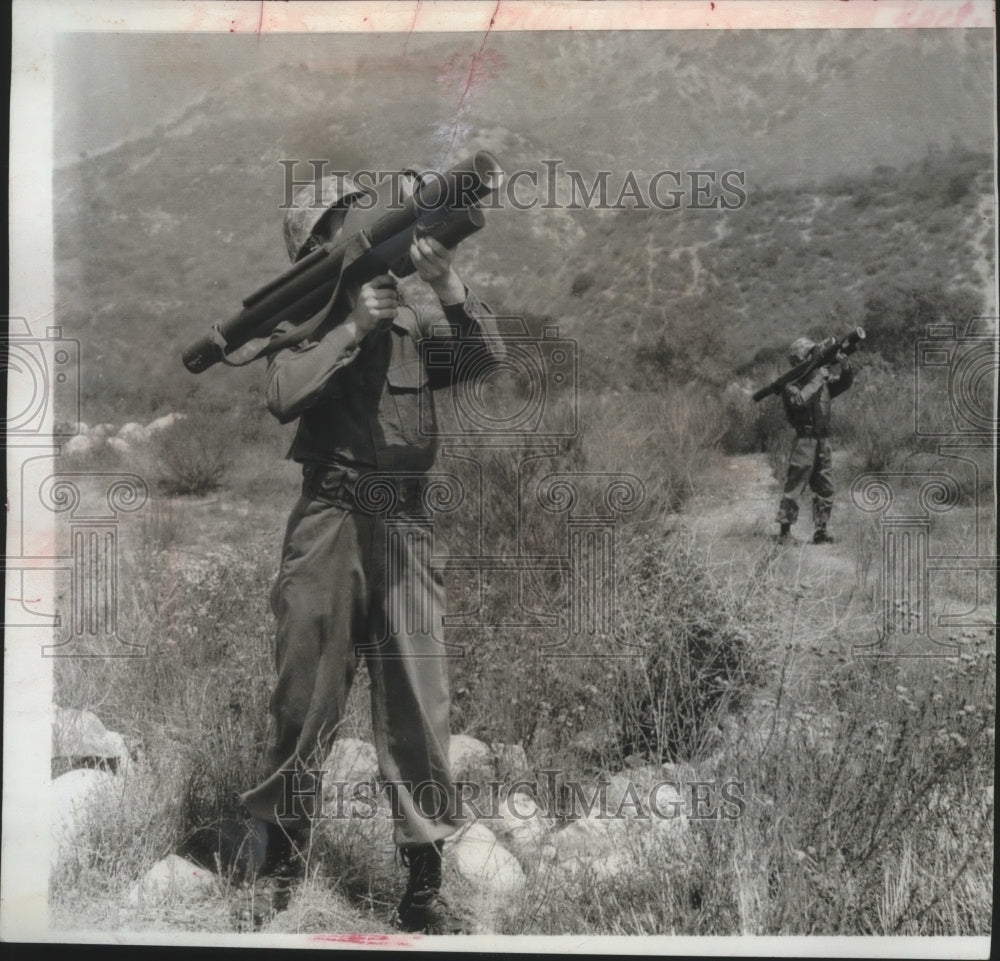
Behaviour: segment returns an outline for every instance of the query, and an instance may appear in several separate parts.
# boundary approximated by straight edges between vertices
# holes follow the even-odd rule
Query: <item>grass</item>
[[[573,639],[586,654],[631,653],[631,658],[555,658],[533,612],[564,611],[574,586],[565,570],[534,571],[513,579],[448,573],[451,612],[479,610],[489,629],[456,622],[448,635],[465,653],[452,662],[452,730],[524,746],[532,772],[554,768],[585,781],[663,759],[690,763],[690,775],[745,783],[747,810],[737,821],[692,821],[689,857],[680,865],[665,850],[625,880],[567,883],[556,874],[535,871],[500,927],[507,933],[738,934],[986,933],[990,922],[992,824],[982,800],[991,781],[992,638],[962,636],[959,660],[927,664],[850,658],[852,645],[895,640],[877,635],[881,521],[849,506],[850,474],[910,471],[900,485],[900,505],[916,504],[923,477],[942,470],[957,478],[957,509],[935,517],[931,531],[939,554],[985,553],[995,541],[993,466],[980,451],[978,471],[937,449],[956,434],[947,402],[925,412],[940,437],[914,437],[912,349],[931,321],[963,322],[982,308],[977,290],[995,269],[985,202],[993,196],[990,159],[955,145],[904,167],[792,189],[754,189],[748,207],[716,217],[630,211],[568,221],[558,236],[520,219],[510,250],[497,254],[490,241],[463,246],[463,273],[502,295],[492,306],[577,341],[584,392],[549,397],[547,452],[496,448],[476,464],[441,457],[438,468],[461,476],[469,501],[438,525],[453,553],[560,555],[567,550],[567,517],[615,515],[616,627],[609,635]],[[88,829],[80,860],[53,878],[51,904],[56,925],[226,930],[232,889],[222,882],[216,902],[122,915],[119,898],[142,872],[199,826],[227,817],[263,762],[272,678],[272,619],[266,603],[284,522],[298,489],[297,466],[281,459],[291,436],[263,412],[259,368],[187,377],[173,349],[150,353],[135,324],[186,339],[205,327],[175,327],[186,306],[180,273],[206,324],[230,314],[242,295],[284,267],[275,223],[251,205],[232,205],[225,163],[192,180],[184,163],[166,163],[149,195],[148,139],[77,168],[56,234],[58,322],[114,375],[82,381],[87,421],[149,421],[170,410],[190,416],[143,451],[101,447],[72,465],[78,471],[132,470],[147,478],[152,503],[122,524],[119,611],[122,637],[148,646],[145,658],[57,661],[56,702],[90,709],[141,747],[122,796]],[[763,453],[780,479],[791,439],[777,398],[753,404],[732,378],[753,389],[782,372],[790,332],[824,336],[860,323],[870,330],[855,387],[835,403],[839,544],[825,554],[772,550],[772,511],[705,544],[680,526],[698,522],[706,486],[747,507],[720,469],[725,455]],[[273,930],[379,930],[401,887],[401,873],[379,835],[345,829],[325,836],[309,883]],[[935,581],[936,604],[966,612],[992,585],[952,571]],[[364,671],[349,705],[345,734],[371,739]],[[576,500],[564,510],[542,508],[537,493],[559,474],[572,476]],[[638,478],[636,503],[611,512],[605,495],[611,474]],[[114,226],[120,208],[147,211],[145,244]],[[250,163],[263,185],[276,168],[270,154]],[[477,471],[491,483],[484,503],[475,502]],[[240,242],[218,244],[222,222]],[[528,517],[515,524],[521,494]],[[512,262],[526,266],[510,285]]]
[[[916,437],[892,427],[892,400],[905,396],[888,369],[878,383],[880,420],[838,442],[838,544],[824,553],[805,546],[777,552],[760,526],[739,517],[741,491],[719,469],[726,448],[770,451],[778,430],[772,415],[701,387],[578,397],[579,432],[537,457],[515,447],[496,448],[475,465],[438,461],[462,476],[471,500],[439,522],[453,552],[471,543],[483,554],[558,554],[567,550],[567,516],[614,516],[614,630],[572,638],[572,658],[550,656],[553,633],[525,620],[525,611],[564,610],[573,585],[565,569],[524,574],[518,588],[449,571],[450,611],[481,611],[486,627],[455,623],[448,637],[464,651],[452,661],[452,730],[525,747],[530,776],[557,769],[562,787],[668,762],[688,781],[739,784],[744,803],[737,819],[692,819],[682,847],[644,848],[639,868],[613,880],[585,872],[576,879],[544,868],[543,858],[528,858],[526,890],[495,919],[500,934],[984,934],[990,925],[995,643],[985,631],[958,637],[959,656],[918,661],[851,657],[852,646],[878,640],[879,519],[850,508],[849,473],[877,469],[871,438],[889,434],[888,465],[925,464]],[[117,798],[87,828],[76,860],[52,877],[53,919],[64,928],[225,930],[238,893],[234,880],[221,876],[215,896],[205,902],[125,909],[124,896],[143,872],[200,827],[234,816],[237,797],[261,772],[269,735],[267,707],[273,677],[272,620],[267,605],[285,515],[297,493],[295,467],[279,460],[286,435],[248,423],[219,489],[209,498],[168,496],[151,483],[151,504],[122,522],[119,610],[122,635],[148,646],[146,657],[56,662],[56,703],[90,709],[139,748]],[[270,930],[378,932],[404,883],[384,823],[334,821],[313,847],[308,883]],[[977,533],[981,550],[996,537],[989,505],[970,496],[980,477],[966,465],[955,510],[935,516],[931,529],[938,551],[957,551]],[[706,488],[731,499],[735,531],[707,541],[695,534]],[[371,740],[363,671],[349,705],[345,734]],[[972,606],[968,577],[951,573],[944,602],[956,611]],[[624,473],[638,479],[631,502],[607,500],[608,484]],[[555,477],[573,481],[573,504],[545,491]],[[472,498],[477,471],[496,489],[480,504]],[[920,485],[902,485],[900,504],[917,503]],[[199,427],[201,443],[223,428],[210,419]],[[125,453],[115,466],[135,469]]]
[[[753,802],[741,830],[755,840],[769,865],[768,876],[758,878],[757,901],[764,906],[760,933],[834,933],[848,929],[861,934],[982,934],[990,901],[991,845],[983,843],[991,831],[987,786],[992,783],[993,677],[995,656],[983,642],[969,659],[900,671],[898,662],[854,660],[809,686],[809,699],[782,708],[776,699],[771,728],[763,747],[734,752],[731,762],[747,778]],[[897,888],[908,877],[904,899]],[[962,918],[955,928],[948,921]]]

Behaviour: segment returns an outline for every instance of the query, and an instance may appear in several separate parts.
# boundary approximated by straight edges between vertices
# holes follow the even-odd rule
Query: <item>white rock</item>
[[[215,874],[175,854],[171,854],[157,862],[128,892],[127,901],[132,906],[158,904],[167,900],[196,901],[212,895],[215,890]]]
[[[391,809],[379,783],[379,769],[376,749],[371,744],[359,739],[343,737],[335,741],[323,768],[322,797],[322,815],[314,821],[314,844],[319,843],[317,850],[324,850],[335,860],[347,850],[353,851],[359,843],[363,845],[372,863],[382,865],[392,871],[396,850]]]
[[[79,456],[85,454],[91,450],[94,445],[91,436],[79,435],[70,438],[63,446],[64,453],[68,455]]]
[[[500,912],[523,893],[525,886],[525,874],[516,858],[504,848],[495,835],[481,822],[473,822],[445,842],[445,850],[443,891],[448,898],[472,920],[475,933],[488,933],[496,928]]]
[[[121,782],[111,774],[97,769],[85,768],[69,771],[52,781],[52,835],[51,864],[53,868],[71,861],[79,854],[83,853],[86,827],[116,802]]]
[[[118,437],[131,444],[136,443],[143,443],[149,439],[149,429],[140,424],[135,422],[129,422],[122,426],[118,432]]]
[[[549,840],[555,859],[560,862],[604,856],[613,851],[614,843],[612,836],[613,820],[590,815],[573,821],[550,836]]]
[[[120,453],[124,453],[130,451],[130,444],[122,438],[118,437],[109,437],[107,440],[107,445],[114,450]]]
[[[495,780],[495,771],[493,753],[486,744],[468,735],[459,734],[450,736],[449,759],[452,778],[456,780],[479,781]]]
[[[551,820],[543,815],[533,798],[523,793],[516,793],[503,798],[500,807],[500,819],[492,821],[498,835],[507,843],[519,849],[529,848],[542,842],[551,826]]]
[[[513,893],[519,890],[525,881],[524,874],[517,861],[502,845],[497,837],[481,821],[472,823],[446,841],[445,854],[450,868],[465,882],[474,886],[486,886],[494,893]]]
[[[129,749],[125,738],[117,732],[109,731],[94,713],[86,710],[69,709],[57,707],[53,721],[52,750],[52,759],[96,759],[113,761],[117,769],[121,769],[129,761]]]
[[[690,827],[682,796],[677,789],[660,778],[651,784],[634,782],[627,775],[615,775],[606,788],[607,803],[603,807],[603,813],[596,808],[592,813],[573,821],[561,830],[551,833],[544,839],[546,846],[544,857],[561,871],[572,877],[587,872],[597,878],[613,878],[639,870],[653,853],[684,858],[690,835]]]
[[[171,412],[149,423],[146,428],[149,432],[153,433],[164,430],[172,426],[179,421],[185,419],[186,415],[182,413],[175,412]]]
[[[332,749],[324,765],[324,787],[334,782],[346,782],[352,784],[379,778],[379,770],[377,752],[373,745],[357,738],[340,738],[335,741]]]
[[[366,793],[372,800],[360,800],[350,795],[340,803],[332,794],[324,797],[323,817],[313,821],[312,854],[317,863],[329,863],[351,871],[357,869],[379,877],[396,876],[400,869],[391,807],[380,797]]]

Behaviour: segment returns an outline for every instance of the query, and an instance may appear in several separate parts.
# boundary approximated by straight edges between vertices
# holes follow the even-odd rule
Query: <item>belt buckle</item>
[[[348,473],[344,468],[328,466],[316,463],[306,463],[303,468],[303,490],[311,499],[337,503],[342,502],[347,488]]]
[[[408,479],[397,483],[396,490],[401,510],[408,514],[418,515],[423,513],[423,487],[419,480]]]

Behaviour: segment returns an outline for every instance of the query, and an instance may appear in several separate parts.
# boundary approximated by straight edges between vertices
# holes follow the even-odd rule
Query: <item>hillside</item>
[[[266,771],[275,658],[271,594],[289,508],[299,495],[301,466],[282,458],[293,430],[263,413],[261,365],[189,375],[181,351],[287,265],[281,240],[282,161],[328,158],[340,169],[452,163],[479,148],[494,150],[509,173],[560,170],[554,204],[498,209],[458,254],[458,270],[501,314],[522,316],[534,332],[553,324],[580,347],[580,388],[551,376],[541,405],[504,373],[474,394],[440,392],[439,424],[448,438],[467,398],[519,422],[522,431],[445,442],[426,499],[433,571],[446,585],[452,742],[482,742],[476,765],[453,773],[485,802],[526,790],[539,810],[534,828],[480,817],[466,875],[449,846],[446,896],[476,910],[481,933],[536,936],[979,935],[990,932],[995,724],[995,452],[982,425],[993,410],[991,345],[979,340],[914,378],[912,344],[931,322],[995,311],[996,222],[989,31],[894,30],[492,35],[81,38],[78,59],[115,79],[89,89],[82,67],[57,119],[55,320],[81,347],[82,418],[90,424],[60,450],[56,559],[74,558],[54,571],[61,638],[78,623],[79,598],[113,634],[69,635],[81,656],[53,657],[53,704],[93,715],[125,752],[53,751],[53,777],[109,785],[57,839],[48,897],[54,929],[174,938],[175,931],[231,933],[244,894],[242,873],[223,858],[240,795]],[[792,336],[840,333],[859,323],[869,330],[853,388],[833,403],[834,541],[814,545],[808,500],[788,540],[773,519],[793,434],[775,397],[755,405],[746,389],[779,370]],[[295,931],[315,943],[405,946],[387,926],[405,885],[386,817],[318,816],[306,879],[260,940]],[[365,669],[358,670],[338,744],[377,765]],[[169,853],[199,858],[199,898],[146,896],[148,873]],[[87,504],[112,503],[111,477],[142,481],[99,552]],[[739,173],[746,202],[727,208],[698,205],[692,172]],[[661,170],[682,172],[677,209],[650,209],[641,195]],[[656,799],[654,784],[678,789],[668,817],[625,811],[629,795]],[[572,209],[572,172],[585,190],[605,178],[607,205]],[[611,818],[563,802],[602,791],[616,798]],[[510,884],[480,894],[502,855]],[[332,756],[327,782],[361,780]],[[50,472],[49,459],[34,457],[22,487]],[[191,69],[180,92],[169,84],[170,69]],[[703,806],[705,787],[737,806]],[[122,639],[150,656],[117,657]],[[370,530],[410,536],[394,519]]]
[[[494,211],[487,228],[460,252],[461,271],[502,313],[544,316],[579,342],[586,388],[656,385],[664,378],[724,383],[761,353],[781,347],[798,330],[819,334],[862,323],[878,328],[879,316],[870,309],[873,295],[914,290],[967,291],[964,303],[987,305],[994,272],[990,158],[959,147],[900,169],[881,167],[866,178],[841,178],[816,187],[747,191],[748,203],[740,210]],[[145,165],[125,151],[84,165],[79,186],[64,187],[57,255],[58,318],[68,334],[83,341],[85,419],[107,419],[128,408],[153,416],[202,396],[232,397],[258,382],[259,371],[210,373],[196,379],[181,368],[178,355],[186,342],[236,310],[242,297],[284,267],[276,239],[279,217],[272,204],[243,204],[262,215],[257,227],[241,230],[229,205],[231,166],[221,165],[190,177],[166,160],[173,145],[168,139],[158,147],[162,175],[150,186]]]
[[[258,388],[259,370],[189,375],[178,362],[185,344],[237,310],[243,297],[286,267],[279,235],[285,186],[282,161],[297,157],[296,178],[310,176],[310,158],[328,158],[339,170],[449,164],[481,147],[495,151],[507,171],[533,171],[544,186],[547,161],[559,164],[558,199],[565,202],[570,171],[589,189],[603,170],[612,205],[631,175],[644,191],[658,170],[740,172],[747,201],[739,210],[691,209],[690,179],[680,209],[557,209],[539,187],[531,210],[491,210],[486,229],[460,252],[460,271],[502,312],[548,319],[579,341],[586,388],[702,378],[722,384],[765,349],[785,344],[792,332],[864,323],[870,292],[930,285],[948,292],[970,288],[973,304],[994,278],[992,168],[981,106],[990,100],[979,65],[986,49],[978,36],[775,31],[731,37],[605,33],[565,37],[496,35],[480,50],[481,37],[376,37],[362,46],[339,37],[268,43],[253,70],[234,73],[175,115],[118,144],[62,164],[55,171],[57,321],[83,344],[85,420],[117,420],[126,409],[143,419],[196,403],[246,408]],[[66,143],[82,143],[84,94],[79,109],[59,116]]]

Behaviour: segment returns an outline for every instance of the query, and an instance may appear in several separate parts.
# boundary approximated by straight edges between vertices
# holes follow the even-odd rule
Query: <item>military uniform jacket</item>
[[[815,436],[824,437],[828,435],[831,421],[831,400],[849,388],[853,381],[853,370],[844,362],[840,367],[839,373],[830,376],[828,368],[815,368],[806,380],[785,387],[782,398],[787,419],[800,436]]]
[[[390,329],[372,333],[358,345],[344,325],[332,328],[319,340],[303,342],[281,350],[269,359],[265,394],[268,410],[284,424],[298,418],[298,428],[288,456],[299,462],[346,468],[351,473],[363,474],[373,470],[423,472],[432,468],[438,447],[437,424],[432,391],[460,379],[461,372],[483,369],[476,357],[501,356],[504,351],[491,310],[469,291],[463,304],[443,306],[445,324],[434,326],[411,306],[402,304]],[[274,333],[275,338],[288,329],[282,324]]]

